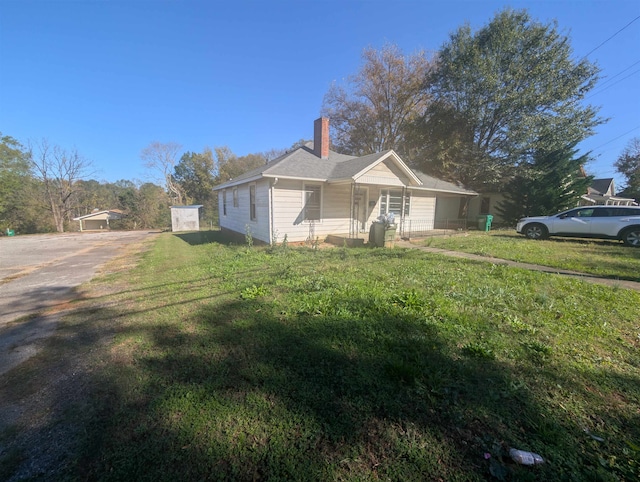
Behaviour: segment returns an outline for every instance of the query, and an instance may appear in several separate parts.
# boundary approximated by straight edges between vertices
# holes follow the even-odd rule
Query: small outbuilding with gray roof
[[[110,221],[122,219],[123,215],[123,212],[119,210],[101,210],[96,209],[91,213],[86,215],[73,218],[73,220],[79,222],[79,231],[98,230],[110,230]]]
[[[413,170],[392,150],[360,157],[344,155],[329,150],[329,119],[320,117],[314,123],[314,141],[292,151],[265,165],[243,174],[213,188],[218,192],[220,225],[222,229],[242,234],[249,232],[253,238],[270,244],[280,242],[285,238],[291,242],[324,240],[328,235],[366,239],[370,225],[381,215],[393,214],[399,227],[398,233],[403,234],[413,226],[420,225],[421,230],[435,229],[438,212],[457,218],[457,207],[465,200],[478,194]],[[438,205],[442,200],[442,209],[438,210]]]

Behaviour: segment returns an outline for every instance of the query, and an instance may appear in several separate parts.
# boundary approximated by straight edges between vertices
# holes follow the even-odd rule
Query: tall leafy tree
[[[9,136],[3,136],[0,132],[0,228],[3,230],[10,228],[18,229],[20,224],[20,214],[25,196],[24,197],[25,189],[31,181],[29,169],[29,155],[25,148],[16,140]]]
[[[618,172],[626,177],[626,184],[624,189],[619,195],[633,198],[640,202],[640,138],[635,136],[629,143],[614,164]]]
[[[429,94],[424,88],[424,78],[433,66],[423,51],[406,57],[396,45],[387,45],[378,51],[372,48],[365,49],[362,55],[363,64],[359,72],[350,78],[346,86],[333,84],[323,99],[322,114],[331,119],[333,144],[335,149],[341,152],[354,155],[363,155],[390,149],[394,149],[402,155],[408,155],[407,137],[412,123],[423,115],[428,104]]]
[[[504,189],[505,200],[500,203],[497,210],[506,222],[515,223],[520,217],[536,215],[550,215],[576,206],[580,197],[585,194],[592,181],[592,176],[584,176],[583,167],[589,155],[576,156],[578,152],[573,144],[550,150],[539,150],[534,154],[532,162],[521,166],[517,173]]]
[[[113,184],[117,199],[117,209],[120,209],[125,216],[115,224],[119,225],[124,229],[135,229],[138,223],[134,216],[137,209],[137,203],[138,188],[132,181],[126,180],[120,180]]]
[[[95,210],[118,209],[118,200],[116,190],[113,184],[107,183],[102,183],[93,179],[88,180],[82,180],[77,183],[78,190],[77,191],[74,212],[75,216],[80,216],[88,214]]]
[[[225,182],[253,169],[264,165],[268,159],[262,154],[250,154],[249,155],[237,157],[227,146],[215,147],[215,171],[217,175],[217,182]]]
[[[575,60],[572,56],[572,49],[568,38],[559,32],[556,23],[544,24],[532,19],[526,10],[515,11],[508,9],[499,13],[484,27],[474,33],[468,25],[459,28],[442,47],[435,69],[428,78],[428,93],[433,97],[427,113],[417,125],[414,141],[422,151],[422,166],[425,171],[479,190],[496,189],[504,178],[513,175],[516,167],[529,161],[534,153],[551,152],[563,145],[574,145],[592,134],[595,126],[603,122],[597,115],[597,109],[583,103],[584,97],[596,85],[599,68],[585,59]]]
[[[186,152],[181,158],[175,168],[173,177],[181,186],[190,202],[202,204],[211,196],[211,190],[215,184],[213,152],[208,148],[201,153]]]
[[[135,227],[148,229],[153,228],[163,228],[171,225],[170,205],[170,201],[164,188],[152,183],[144,183],[139,187],[136,198],[135,210],[132,214],[135,223]]]
[[[214,204],[216,197],[213,191],[216,181],[214,174],[215,166],[213,153],[211,149],[207,148],[201,153],[187,152],[181,157],[180,162],[176,165],[174,173],[174,178],[181,186],[189,203],[199,204],[203,205],[203,218],[208,220],[213,221],[217,211]]]

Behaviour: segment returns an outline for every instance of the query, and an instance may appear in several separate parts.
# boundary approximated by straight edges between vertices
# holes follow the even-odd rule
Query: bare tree
[[[183,189],[175,179],[173,175],[178,158],[178,153],[183,147],[175,142],[163,143],[155,141],[141,151],[141,158],[145,163],[145,167],[160,175],[161,179],[170,195],[174,204],[181,205],[185,202],[186,197]]]
[[[365,49],[362,54],[363,64],[359,72],[348,79],[347,88],[334,83],[325,96],[323,102],[322,114],[330,118],[332,127],[332,138],[335,148],[347,154],[362,155],[393,148],[402,155],[407,155],[409,150],[407,138],[412,122],[424,115],[429,101],[429,96],[424,87],[425,78],[434,65],[423,51],[406,57],[396,45],[387,45],[379,51],[372,48]]]
[[[90,162],[78,153],[75,148],[69,151],[56,145],[52,146],[44,139],[29,147],[30,166],[34,177],[41,182],[46,205],[53,215],[55,227],[58,232],[64,232],[65,221],[69,220],[76,194],[79,188],[78,181],[89,175]]]
[[[614,164],[618,172],[626,177],[626,185],[624,190],[620,194],[640,200],[640,137],[636,137],[631,139],[626,147]]]

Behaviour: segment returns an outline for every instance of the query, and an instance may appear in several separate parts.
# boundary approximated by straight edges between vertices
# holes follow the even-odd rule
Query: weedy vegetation
[[[97,480],[531,480],[636,480],[640,475],[640,293],[546,274],[428,254],[417,250],[352,248],[319,249],[285,246],[234,246],[215,233],[192,237],[163,234],[136,268],[97,279],[89,287],[96,295],[82,306],[102,306],[89,317],[81,309],[63,322],[79,330],[102,325],[113,331],[112,341],[89,352],[94,359],[90,399],[84,402],[81,436],[64,478]],[[515,465],[507,456],[510,447],[538,452],[547,463],[531,467]],[[630,249],[609,256],[617,262],[634,255]],[[13,466],[19,465],[20,453],[9,453]],[[484,236],[498,244],[502,237]]]

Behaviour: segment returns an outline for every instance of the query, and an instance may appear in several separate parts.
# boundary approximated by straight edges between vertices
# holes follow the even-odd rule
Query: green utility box
[[[397,229],[395,224],[394,224],[387,226],[384,231],[384,247],[391,248],[395,246],[396,229]]]
[[[15,234],[14,230],[10,229],[7,229],[6,231],[6,235],[9,236],[15,236]]]
[[[488,214],[489,215],[483,215],[479,216],[478,221],[478,229],[481,231],[488,231],[491,229],[492,219],[493,221],[493,216]]]

